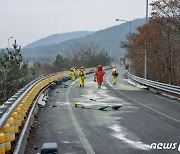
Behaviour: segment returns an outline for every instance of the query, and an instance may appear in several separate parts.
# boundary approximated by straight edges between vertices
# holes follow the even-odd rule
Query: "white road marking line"
[[[133,101],[149,109],[150,110],[155,112],[161,115],[174,121],[180,123],[180,121],[170,116],[166,115],[163,113],[154,109],[149,107],[138,101],[134,99],[119,91],[118,90],[119,93]],[[114,90],[113,86],[109,81],[109,76],[112,74],[109,74],[107,78],[107,82]]]
[[[77,120],[73,111],[71,105],[66,105],[68,106],[68,110],[74,126],[79,137],[83,145],[85,150],[87,153],[88,154],[95,154],[95,153],[90,144],[83,131]],[[69,102],[69,93],[72,86],[73,84],[74,86],[75,82],[79,81],[77,80],[73,82],[68,88],[66,94],[66,101]]]

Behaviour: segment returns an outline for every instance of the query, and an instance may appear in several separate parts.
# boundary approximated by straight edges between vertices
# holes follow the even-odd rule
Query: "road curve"
[[[93,75],[89,75],[86,80],[85,87],[80,89],[79,85],[79,81],[77,80],[73,82],[71,80],[65,83],[69,85],[67,89],[62,86],[57,86],[57,89],[49,91],[50,99],[45,108],[40,109],[29,137],[25,153],[32,154],[40,152],[42,144],[46,142],[58,142],[59,153],[66,154],[82,154],[86,153],[91,154],[147,154],[151,153],[154,154],[179,153],[177,149],[173,150],[151,150],[150,147],[151,143],[180,143],[180,136],[178,135],[180,131],[180,105],[178,101],[167,98],[153,93],[135,84],[131,85],[128,80],[123,78],[125,71],[123,68],[119,68],[120,76],[119,75],[117,85],[112,85],[111,71],[106,71],[106,75],[102,89],[98,89],[96,84],[93,80]],[[98,110],[99,107],[104,105],[121,105],[122,107],[116,111],[109,108],[105,111]],[[90,108],[91,109],[75,108],[74,103],[79,103],[79,104]]]

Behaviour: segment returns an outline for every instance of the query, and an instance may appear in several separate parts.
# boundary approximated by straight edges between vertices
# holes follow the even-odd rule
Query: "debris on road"
[[[114,110],[117,110],[123,106],[119,105],[112,105],[114,106],[109,105],[97,106],[98,105],[87,106],[76,103],[75,106],[77,108],[90,109],[100,110],[103,111],[108,111],[106,109],[110,108]]]
[[[88,100],[95,101],[97,100],[91,98]]]
[[[77,104],[76,102],[75,107],[79,108],[77,107],[80,107],[80,104]]]
[[[69,85],[63,84],[61,84],[60,88],[68,88]]]
[[[43,98],[42,100],[46,102],[48,102],[49,96],[48,98],[48,94],[46,94]]]
[[[41,150],[41,154],[53,153],[51,154],[55,153],[53,154],[58,154],[58,144],[56,143],[44,143]]]
[[[52,107],[57,107],[57,105],[51,105],[53,106],[49,106]]]
[[[68,85],[64,85],[64,88],[68,88]]]
[[[97,109],[104,111],[110,106],[106,105],[104,106],[102,106]]]
[[[38,106],[41,108],[45,107],[46,103],[48,100],[48,96],[43,94],[41,94],[38,100]]]
[[[52,82],[50,86],[50,89],[53,90],[55,89],[57,84],[54,82]]]
[[[123,106],[120,105],[116,105],[112,106],[108,106],[115,110],[117,110]]]
[[[34,150],[37,150],[39,148],[36,146],[34,146]]]
[[[39,101],[38,104],[39,107],[41,108],[45,107],[46,103],[45,101]]]

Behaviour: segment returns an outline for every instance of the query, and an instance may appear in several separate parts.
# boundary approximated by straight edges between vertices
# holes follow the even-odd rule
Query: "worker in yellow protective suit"
[[[84,81],[86,77],[86,72],[84,66],[81,66],[81,68],[78,73],[78,76],[80,80],[80,87],[84,87]]]
[[[74,70],[75,79],[79,78],[78,77],[77,67],[74,67],[73,72]]]
[[[74,68],[71,68],[71,73],[70,74],[72,82],[73,80],[74,82],[75,78]]]
[[[113,69],[112,73],[113,79],[113,84],[116,84],[117,83],[117,79],[118,75],[117,69]]]

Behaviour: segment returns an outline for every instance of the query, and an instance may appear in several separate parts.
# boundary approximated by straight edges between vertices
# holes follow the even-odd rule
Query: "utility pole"
[[[147,79],[147,40],[145,40],[145,44],[144,57],[144,78]],[[146,0],[146,25],[148,22],[148,0]]]
[[[132,29],[131,31],[132,24],[131,21],[124,20],[118,19],[115,20],[118,21],[123,21],[128,22],[130,27],[129,27],[130,29],[129,34],[130,32],[130,36],[131,34]],[[129,52],[129,74],[131,71],[131,61],[130,63],[131,59],[130,54]]]

